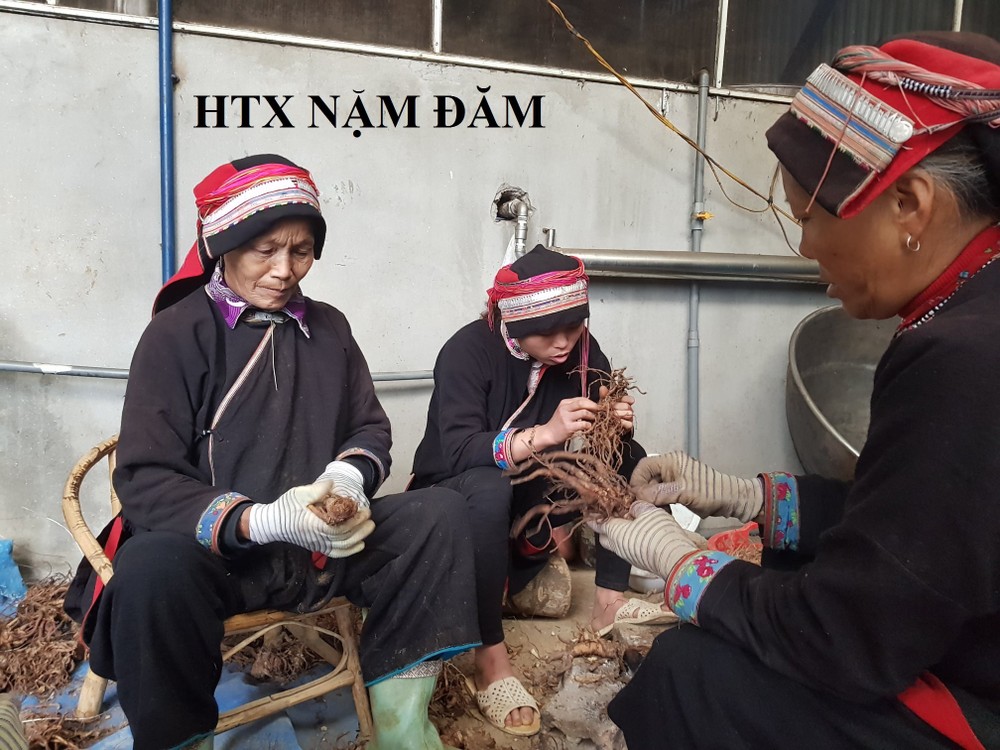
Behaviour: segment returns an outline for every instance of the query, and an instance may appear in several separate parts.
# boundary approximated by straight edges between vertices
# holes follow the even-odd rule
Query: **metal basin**
[[[859,452],[865,442],[870,418],[869,410],[875,369],[895,330],[895,321],[852,320],[839,305],[818,310],[801,321],[792,334],[789,346],[789,362],[786,383],[786,415],[793,444],[805,472],[845,480],[852,480]]]

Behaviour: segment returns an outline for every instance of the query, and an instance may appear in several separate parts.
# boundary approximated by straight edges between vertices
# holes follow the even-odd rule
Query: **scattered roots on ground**
[[[77,639],[79,626],[64,612],[63,603],[70,582],[64,577],[57,577],[30,585],[12,617],[0,618],[0,693],[9,692],[19,696],[50,698],[68,684],[77,665],[84,657],[84,649]],[[46,711],[37,706],[21,711],[21,718],[29,745],[32,750],[81,750],[113,732],[114,728],[96,728],[94,719],[84,720],[58,713],[58,706]]]
[[[534,666],[527,672],[526,677],[535,689],[531,692],[537,695],[548,696],[555,692],[561,687],[566,675],[573,666],[574,659],[585,658],[592,660],[616,660],[621,666],[625,647],[617,642],[599,637],[591,630],[582,628],[563,650],[543,656],[539,655]]]
[[[429,716],[436,726],[446,725],[475,708],[473,699],[465,681],[465,677],[458,668],[450,662],[444,662],[429,708]]]
[[[83,647],[76,642],[78,627],[63,610],[63,602],[68,586],[68,580],[61,578],[47,580],[31,586],[12,617],[0,619],[0,693],[7,692],[38,697],[50,697],[70,682],[73,671],[83,657]]]
[[[458,726],[458,720],[465,715],[473,713],[478,710],[461,671],[450,662],[444,662],[429,706],[428,713],[430,719],[437,729],[444,744],[459,750],[492,750],[498,747],[485,728],[476,726],[463,729]]]
[[[21,713],[21,718],[30,750],[82,750],[118,730],[114,728],[99,728],[91,726],[101,718],[83,719],[56,713],[42,713],[35,710]]]
[[[227,662],[246,672],[253,681],[286,684],[295,680],[317,665],[327,663],[324,659],[283,628],[274,628],[230,657]],[[309,624],[339,633],[335,614],[331,613],[316,616]],[[223,653],[233,648],[248,636],[245,632],[225,637],[222,644]],[[360,613],[355,620],[356,632],[360,632]],[[340,648],[339,642],[333,647]]]

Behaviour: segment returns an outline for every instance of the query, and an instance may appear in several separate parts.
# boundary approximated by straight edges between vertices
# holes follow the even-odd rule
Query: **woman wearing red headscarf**
[[[534,734],[540,729],[537,705],[514,675],[506,650],[501,619],[505,581],[510,595],[516,595],[543,569],[559,537],[551,530],[574,519],[570,515],[553,518],[546,528],[510,541],[511,520],[546,500],[550,487],[543,479],[512,487],[503,470],[537,452],[561,446],[593,422],[600,391],[598,371],[611,372],[610,363],[588,331],[588,280],[580,260],[538,246],[497,273],[485,317],[463,327],[442,348],[435,366],[435,386],[429,407],[426,431],[415,455],[413,487],[445,486],[461,493],[468,503],[475,551],[476,601],[483,645],[475,651],[476,670],[474,691],[482,713],[496,726],[511,734]],[[598,546],[596,553],[596,591],[592,623],[595,630],[608,631],[614,622],[659,622],[675,618],[651,603],[625,597],[631,565]],[[631,396],[614,406],[627,432],[621,473],[627,477],[645,451],[630,437],[633,421]]]
[[[608,707],[632,750],[651,748],[1000,748],[1000,400],[995,393],[1000,362],[1000,195],[1000,43],[981,35],[940,33],[897,38],[881,47],[847,47],[830,65],[818,68],[766,136],[781,165],[787,200],[802,226],[801,253],[818,261],[829,292],[853,318],[902,319],[875,373],[870,428],[851,483],[775,472],[748,479],[724,475],[679,452],[648,459],[633,474],[633,485],[652,503],[681,502],[701,516],[723,515],[759,522],[766,548],[762,567],[694,548],[666,511],[638,502],[630,519],[616,519],[599,528],[607,547],[667,579],[666,602],[689,626],[660,635],[635,677]],[[662,482],[681,482],[680,496]]]
[[[198,237],[181,271],[163,288],[132,360],[113,481],[124,510],[107,535],[123,542],[114,558],[115,574],[102,592],[84,560],[66,606],[83,624],[94,673],[114,680],[137,748],[210,747],[219,712],[213,694],[220,675],[223,620],[235,614],[267,608],[309,612],[342,595],[369,610],[361,633],[360,661],[371,698],[375,734],[368,748],[443,748],[426,712],[442,660],[478,644],[478,627],[466,604],[473,595],[472,556],[461,497],[445,488],[374,498],[390,467],[390,424],[377,398],[366,362],[341,311],[303,295],[299,285],[323,250],[326,234],[318,193],[309,173],[280,156],[260,154],[220,166],[196,187]],[[307,506],[332,492],[355,501],[356,515],[338,526],[326,525]]]

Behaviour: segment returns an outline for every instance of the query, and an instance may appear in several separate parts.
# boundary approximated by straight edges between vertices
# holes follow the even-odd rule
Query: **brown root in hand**
[[[335,494],[330,494],[321,500],[308,506],[319,518],[329,525],[334,526],[339,525],[354,517],[357,512],[357,504],[353,499]]]
[[[625,367],[608,372],[590,370],[599,374],[598,384],[608,388],[607,394],[598,401],[599,409],[590,428],[579,434],[583,442],[580,451],[560,451],[535,453],[528,459],[510,470],[513,484],[520,484],[539,478],[546,478],[551,486],[550,496],[566,498],[553,500],[551,504],[535,506],[516,522],[511,535],[516,538],[537,518],[536,531],[546,523],[551,513],[580,512],[583,521],[602,521],[626,515],[636,497],[626,481],[618,472],[623,460],[623,436],[627,433],[613,407],[633,390],[638,391],[633,379],[624,374]]]
[[[513,484],[521,484],[543,476],[551,483],[553,494],[567,494],[569,499],[557,500],[548,505],[538,505],[529,510],[513,527],[511,536],[518,537],[537,517],[539,529],[545,522],[550,513],[581,512],[582,521],[604,521],[616,517],[624,517],[636,498],[624,478],[606,463],[591,455],[579,452],[557,451],[536,455],[511,470]]]
[[[592,369],[588,371],[598,375],[597,385],[608,388],[608,393],[598,401],[599,409],[590,428],[580,434],[583,444],[581,452],[592,455],[616,471],[621,467],[623,460],[623,437],[627,430],[622,424],[614,409],[615,404],[622,401],[631,391],[641,391],[634,384],[634,379],[625,375],[625,368],[618,368],[609,373]]]

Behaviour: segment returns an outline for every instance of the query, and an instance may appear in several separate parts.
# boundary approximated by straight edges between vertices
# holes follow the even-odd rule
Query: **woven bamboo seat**
[[[331,671],[307,683],[250,702],[221,714],[216,729],[217,734],[267,716],[342,687],[351,686],[362,739],[371,737],[372,721],[369,702],[361,672],[350,602],[345,598],[337,598],[322,610],[304,615],[271,610],[265,610],[233,616],[225,621],[225,635],[248,633],[247,637],[223,655],[225,661],[251,643],[281,627],[333,666]],[[69,529],[84,555],[106,586],[113,574],[112,565],[83,516],[80,499],[80,488],[87,473],[104,459],[108,462],[109,477],[115,466],[116,435],[97,445],[74,466],[68,477],[63,496],[63,513]],[[76,715],[83,718],[95,717],[100,712],[108,681],[88,670],[79,698]],[[316,625],[316,617],[330,613],[335,615],[339,634]],[[122,508],[112,483],[110,495],[112,516],[117,515]],[[321,636],[334,638],[340,644],[337,649]]]

